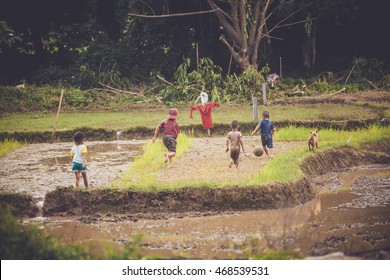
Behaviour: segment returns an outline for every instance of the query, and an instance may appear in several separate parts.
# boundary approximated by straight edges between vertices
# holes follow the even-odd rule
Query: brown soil
[[[4,207],[4,204],[10,206],[12,211],[13,215],[20,217],[34,217],[38,214],[39,210],[32,198],[31,196],[24,194],[8,194],[2,193],[4,194],[0,194],[0,208]]]
[[[306,176],[311,177],[322,175],[335,171],[338,171],[344,168],[368,164],[386,164],[390,163],[390,141],[388,140],[382,143],[370,144],[359,148],[344,147],[325,151],[305,159],[301,166]]]
[[[211,188],[191,188],[173,191],[163,191],[155,193],[136,192],[132,191],[102,190],[80,193],[70,189],[60,189],[46,195],[44,210],[45,215],[83,215],[111,213],[123,214],[156,213],[158,217],[164,216],[164,213],[181,213],[195,211],[233,211],[257,209],[268,209],[292,206],[306,202],[314,197],[314,193],[307,181],[303,180],[292,184],[273,184],[268,186]],[[227,167],[228,161],[227,156],[215,150],[223,148],[221,144],[222,139],[217,138],[213,139],[196,139],[193,149],[186,155],[165,169],[161,170],[160,178],[161,182],[176,182],[191,179],[196,180],[205,180],[210,177],[209,170],[213,170],[213,180],[226,179],[226,182],[235,182],[239,185],[239,179],[244,180],[252,171],[250,166],[258,164],[257,171],[266,160],[263,158],[259,159],[253,156],[243,157],[241,163],[241,170],[232,170]],[[387,142],[379,144],[373,144],[359,150],[352,148],[343,148],[327,151],[311,156],[302,163],[302,169],[310,177],[365,163],[389,163],[389,157],[388,150],[390,146]],[[284,149],[292,149],[288,145],[284,144]],[[246,139],[245,144],[250,145],[250,140]],[[282,146],[279,142],[277,146]]]
[[[294,184],[274,184],[267,186],[239,187],[241,183],[246,181],[248,177],[253,176],[267,160],[265,156],[258,158],[248,152],[242,155],[239,170],[228,167],[229,160],[224,151],[224,138],[194,139],[194,145],[188,154],[177,160],[170,166],[161,170],[159,176],[161,182],[175,183],[181,180],[183,185],[188,178],[206,182],[208,180],[229,183],[230,187],[213,189],[207,188],[186,189],[175,191],[164,191],[156,193],[148,193],[102,189],[85,192],[76,191],[72,188],[61,188],[46,195],[44,209],[44,215],[88,215],[112,213],[117,214],[133,214],[140,218],[143,214],[149,218],[158,218],[171,216],[175,213],[198,212],[202,213],[246,210],[255,209],[270,209],[298,205],[306,202],[314,197],[314,192],[309,185],[308,181],[301,181]],[[35,202],[47,192],[53,189],[53,183],[48,179],[54,179],[61,182],[68,162],[56,167],[56,161],[38,166],[32,162],[24,167],[18,163],[16,154],[21,153],[21,158],[35,159],[40,163],[38,148],[36,144],[10,154],[11,158],[4,157],[9,166],[14,158],[19,166],[10,169],[20,171],[12,173],[12,180],[8,177],[4,176],[7,180],[2,183],[2,192],[23,192],[34,197]],[[302,164],[302,168],[308,178],[340,170],[345,168],[364,164],[389,163],[389,142],[377,144],[372,144],[360,149],[350,148],[340,148],[318,153],[306,159]],[[98,176],[106,174],[107,156],[96,155],[94,170],[96,177],[92,176],[91,182],[97,181]],[[275,143],[274,154],[297,147],[303,143]],[[257,137],[245,137],[244,141],[247,151],[252,149],[258,142]],[[27,174],[41,178],[38,183],[26,184]],[[51,174],[50,178],[44,180],[35,173],[37,168],[42,169],[40,174]],[[110,153],[112,172],[118,155]],[[26,203],[20,203],[14,200],[13,205],[21,204],[19,212],[23,215]],[[119,174],[120,168],[125,167],[119,164],[119,168],[110,180]],[[69,180],[65,185],[73,183],[73,176],[69,175]],[[31,205],[31,213],[36,213],[35,205]],[[3,188],[12,183],[17,183],[13,190],[10,186]],[[49,183],[46,188],[41,188],[44,183]],[[17,172],[28,172],[22,176]],[[102,164],[99,164],[99,157],[102,157]],[[56,169],[60,168],[56,179]],[[214,170],[211,178],[209,170]],[[18,175],[25,183],[18,180]],[[49,169],[45,173],[44,168]],[[30,149],[32,154],[27,153]]]

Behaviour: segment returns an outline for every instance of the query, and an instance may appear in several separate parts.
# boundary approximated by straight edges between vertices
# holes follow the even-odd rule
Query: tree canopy
[[[369,4],[362,0],[332,1],[304,0],[287,1],[283,0],[187,0],[141,0],[5,0],[0,3],[0,83],[13,83],[26,79],[37,84],[54,83],[59,80],[72,84],[82,84],[83,80],[98,80],[101,73],[117,73],[131,83],[147,83],[158,74],[171,79],[184,58],[208,57],[226,73],[231,56],[233,60],[232,72],[242,72],[250,66],[258,69],[268,64],[275,72],[278,68],[279,57],[283,58],[286,71],[301,72],[305,70],[320,71],[329,66],[333,72],[349,65],[355,56],[374,56],[380,59],[389,58],[383,36],[373,24],[388,24],[389,20],[379,16],[385,14],[376,0]],[[364,35],[358,31],[375,30],[376,37],[370,36],[371,40],[377,40],[377,45],[368,44]],[[325,61],[339,59],[332,65]],[[372,24],[368,17],[377,20]],[[153,16],[146,18],[134,15]]]

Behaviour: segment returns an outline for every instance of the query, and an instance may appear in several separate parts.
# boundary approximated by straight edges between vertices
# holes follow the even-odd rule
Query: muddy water
[[[44,199],[46,193],[53,190],[57,187],[64,187],[74,186],[75,181],[74,176],[71,171],[71,158],[69,155],[73,143],[56,143],[54,144],[32,144],[8,154],[0,159],[0,164],[2,167],[0,171],[0,192],[25,193],[32,195],[38,201]],[[141,146],[146,142],[133,140],[135,141],[90,142],[86,142],[88,149],[88,162],[87,167],[91,185],[96,187],[109,185],[119,174],[130,166],[134,156],[140,152]]]
[[[201,215],[185,214],[167,219],[155,220],[139,219],[135,216],[107,216],[62,218],[41,218],[25,221],[29,223],[37,223],[49,233],[66,243],[81,242],[98,250],[99,245],[111,243],[116,247],[126,244],[131,244],[137,235],[142,235],[142,249],[145,254],[154,254],[165,258],[181,255],[191,258],[213,259],[218,258],[246,258],[252,253],[260,253],[269,248],[278,250],[287,249],[296,251],[303,256],[317,256],[339,251],[349,255],[357,254],[361,257],[364,252],[370,252],[385,249],[380,253],[388,256],[390,245],[390,166],[374,165],[348,169],[316,178],[312,183],[318,188],[320,193],[316,199],[302,206],[287,209],[223,213],[208,213]]]

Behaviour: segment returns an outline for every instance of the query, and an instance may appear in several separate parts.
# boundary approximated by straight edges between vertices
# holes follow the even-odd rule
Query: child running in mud
[[[273,147],[273,141],[272,137],[275,130],[273,124],[269,119],[270,115],[268,111],[263,111],[262,115],[262,119],[261,121],[256,127],[252,134],[253,136],[260,128],[260,133],[261,137],[262,145],[265,152],[269,158],[272,157],[270,148],[271,150]]]
[[[227,153],[230,149],[230,162],[229,167],[231,168],[234,164],[238,170],[239,160],[240,150],[240,146],[242,147],[242,151],[245,152],[242,140],[242,134],[238,131],[239,127],[239,123],[237,120],[233,120],[230,125],[232,131],[229,132],[227,137],[226,146],[226,151]]]
[[[171,163],[172,159],[176,153],[176,146],[177,144],[176,139],[179,133],[179,126],[176,120],[179,111],[175,107],[169,110],[167,119],[162,121],[156,128],[152,141],[154,144],[158,136],[160,130],[164,131],[163,132],[162,139],[164,144],[168,151],[165,155],[165,163]]]
[[[81,176],[83,177],[84,184],[86,189],[88,189],[87,169],[86,164],[87,166],[87,148],[85,144],[84,146],[84,140],[85,138],[83,133],[79,131],[75,133],[74,137],[74,141],[75,145],[72,148],[70,154],[73,158],[72,163],[72,172],[75,174],[76,178],[76,189],[79,189]]]

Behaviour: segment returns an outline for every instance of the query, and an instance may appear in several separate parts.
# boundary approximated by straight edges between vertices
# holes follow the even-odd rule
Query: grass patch
[[[144,147],[144,153],[135,159],[129,170],[120,178],[119,182],[116,182],[113,187],[119,187],[133,189],[139,189],[145,191],[156,191],[161,189],[161,186],[156,186],[156,179],[158,171],[165,165],[165,158],[164,156],[167,151],[160,138],[156,143],[148,142]],[[190,138],[182,132],[177,139],[177,151],[174,159],[180,158],[191,146],[192,142]]]
[[[190,179],[183,181],[178,180],[171,183],[163,183],[157,182],[157,173],[164,165],[164,158],[165,148],[161,142],[155,144],[149,143],[144,147],[145,153],[136,159],[130,169],[115,186],[144,191],[157,191],[167,189],[179,189],[185,187],[208,187],[212,188],[230,186],[248,186],[261,185],[278,182],[283,183],[293,182],[300,179],[304,176],[300,166],[304,159],[314,154],[308,151],[306,146],[283,153],[276,156],[267,162],[258,173],[249,178],[246,182],[231,182],[225,181],[217,182],[213,182],[206,180]],[[367,129],[361,129],[354,131],[341,131],[330,129],[323,129],[320,133],[320,148],[316,151],[324,151],[331,148],[346,146],[352,146],[356,147],[368,143],[379,142],[390,138],[390,127],[382,127],[374,125]],[[311,130],[304,128],[289,127],[278,130],[275,136],[276,141],[282,142],[295,141],[306,141]],[[182,134],[178,140],[178,150],[177,157],[181,156],[191,147],[191,139]]]
[[[295,181],[301,179],[303,175],[300,165],[304,159],[312,155],[306,147],[280,154],[271,160],[262,168],[260,172],[250,179],[249,185],[258,185],[276,182],[286,183]],[[361,129],[354,131],[339,131],[330,129],[322,130],[320,132],[320,146],[319,151],[323,151],[327,149],[345,146],[352,146],[356,147],[368,143],[376,143],[390,138],[390,127],[382,127],[374,125],[367,129]],[[302,141],[307,139],[310,134],[310,129],[303,128],[287,127],[279,130],[274,137],[279,141]]]
[[[154,107],[147,107],[143,104],[126,112],[98,112],[76,113],[62,112],[59,118],[57,126],[57,130],[73,130],[82,127],[112,129],[116,130],[121,129],[128,129],[138,127],[154,128],[167,113],[169,108],[164,106]],[[303,105],[298,104],[293,106],[283,105],[277,105],[265,107],[258,107],[259,116],[264,109],[270,112],[272,121],[303,121],[332,120],[336,121],[341,120],[364,120],[374,118],[378,116],[378,112],[371,108],[367,107],[350,105],[325,104]],[[55,120],[55,113],[29,113],[23,114],[17,113],[4,115],[0,119],[0,132],[34,132],[51,131]],[[224,123],[229,124],[234,118],[240,122],[252,122],[252,105],[227,105],[223,104],[220,108],[215,108],[213,112],[213,119],[215,123]],[[201,124],[199,112],[194,112],[194,119],[190,119],[189,114],[189,105],[184,107],[178,107],[179,113],[178,121],[180,125]]]
[[[16,149],[20,148],[25,145],[26,144],[24,144],[12,139],[10,140],[6,139],[2,142],[0,142],[0,157],[3,156],[8,153]]]
[[[376,142],[381,141],[385,139],[390,138],[390,127],[382,127],[377,125],[373,125],[366,129],[360,129],[353,131],[345,131],[330,129],[324,129],[318,130],[319,140],[322,142],[335,142],[334,145],[350,145],[354,146],[359,145],[370,142]],[[282,128],[276,131],[275,136],[275,141],[285,142],[298,141],[307,141],[311,133],[315,129],[307,128],[290,126],[285,128]]]

